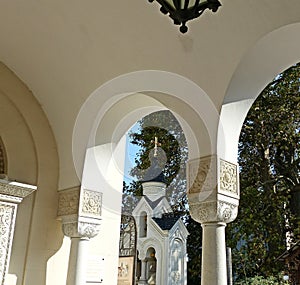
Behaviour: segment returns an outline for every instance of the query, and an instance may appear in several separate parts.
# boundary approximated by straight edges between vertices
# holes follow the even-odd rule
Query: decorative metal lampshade
[[[188,29],[186,22],[190,20],[194,19],[198,17],[207,9],[211,10],[212,12],[216,12],[221,5],[218,0],[156,0],[161,6],[160,11],[165,14],[169,14],[169,15],[173,20],[175,25],[181,25],[180,30],[182,33],[186,33]],[[149,0],[149,2],[153,2],[155,0]]]

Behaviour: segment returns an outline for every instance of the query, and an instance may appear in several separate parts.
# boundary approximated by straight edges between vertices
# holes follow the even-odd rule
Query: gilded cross
[[[158,140],[158,137],[155,137],[153,142],[153,140],[151,140],[151,143],[154,143],[154,156],[155,158],[158,154],[157,155],[158,146],[161,146],[161,144]]]

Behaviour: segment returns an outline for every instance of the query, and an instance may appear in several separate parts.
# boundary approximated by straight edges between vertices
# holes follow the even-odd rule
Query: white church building
[[[188,232],[180,216],[174,214],[172,209],[166,197],[166,184],[160,181],[155,181],[142,182],[143,190],[143,195],[132,214],[136,221],[137,233],[137,244],[138,258],[140,265],[138,275],[138,284],[175,285],[187,285],[187,255],[186,244]]]
[[[189,28],[187,34],[182,34],[170,18],[162,14],[157,1],[151,3],[147,0],[113,1],[89,0],[0,0],[0,232],[0,285],[117,285],[122,192],[126,151],[126,134],[139,119],[156,111],[167,110],[172,112],[180,124],[187,141],[189,156],[187,165],[188,199],[191,216],[203,227],[201,285],[227,285],[225,228],[238,214],[240,192],[238,175],[237,154],[240,130],[248,111],[259,94],[274,77],[300,60],[300,0],[220,0],[221,6],[215,14],[207,10],[198,18],[187,23]],[[165,228],[157,211],[171,212],[164,198],[156,206],[148,194],[136,210],[147,214],[147,232],[156,231],[161,238],[157,243],[153,240],[144,246],[139,245],[140,266],[147,256],[159,262],[168,262],[162,243],[169,238],[173,253],[181,261],[186,257],[178,244],[187,236],[179,219],[171,228]],[[185,265],[179,262],[170,265],[174,273],[170,275],[180,279],[186,273],[178,274]],[[139,276],[141,281],[148,277],[145,272]],[[156,276],[157,283],[164,279]]]

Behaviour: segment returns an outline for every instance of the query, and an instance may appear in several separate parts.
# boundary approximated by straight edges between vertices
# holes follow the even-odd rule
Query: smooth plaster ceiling
[[[160,13],[158,5],[144,0],[112,1],[50,0],[0,0],[0,60],[10,68],[31,90],[45,112],[55,135],[62,169],[68,165],[63,162],[69,160],[73,127],[78,113],[82,105],[91,93],[106,82],[120,75],[139,70],[163,70],[179,74],[195,82],[208,94],[218,109],[220,109],[231,79],[240,63],[249,50],[265,35],[283,26],[300,21],[300,0],[221,0],[223,5],[217,14],[206,13],[198,19],[189,23],[189,32],[185,35],[180,34],[177,27],[173,25],[170,19]]]

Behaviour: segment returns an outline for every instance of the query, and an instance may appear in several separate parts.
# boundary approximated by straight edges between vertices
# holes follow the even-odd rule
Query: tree
[[[170,111],[159,111],[151,114],[143,118],[138,122],[139,126],[139,131],[130,133],[131,143],[139,146],[139,150],[135,158],[135,166],[131,169],[130,174],[136,177],[137,181],[132,181],[129,186],[124,181],[123,186],[123,191],[125,194],[123,200],[123,209],[129,211],[133,209],[139,196],[142,195],[141,181],[143,181],[146,172],[151,166],[151,161],[153,158],[154,139],[156,136],[161,144],[159,148],[160,155],[165,158],[160,166],[164,175],[167,186],[167,197],[173,209],[173,211],[185,216],[185,220],[190,236],[188,237],[187,248],[189,258],[188,267],[188,285],[200,284],[201,262],[201,255],[202,233],[201,225],[193,220],[189,217],[186,195],[186,164],[188,156],[187,143],[182,129],[179,123]]]
[[[155,145],[154,142],[156,136],[159,144],[157,149],[158,155],[159,167],[164,176],[167,187],[167,198],[175,211],[186,211],[186,193],[185,165],[188,157],[187,144],[183,132],[179,123],[173,114],[169,111],[160,111],[151,114],[143,118],[138,122],[139,126],[139,132],[130,132],[129,137],[132,144],[139,146],[139,150],[135,158],[135,165],[130,171],[130,175],[137,178],[128,185],[124,182],[123,189],[124,196],[123,203],[123,207],[126,207],[129,198],[126,196],[133,196],[137,197],[142,195],[141,182],[145,180],[145,176],[153,163],[153,154]],[[131,210],[134,205],[127,205]]]
[[[287,285],[289,284],[288,281],[284,281],[283,278],[283,276],[279,275],[281,276],[275,277],[273,276],[265,278],[261,276],[258,276],[252,277],[246,280],[243,280],[241,284],[240,282],[236,283],[236,285]]]
[[[234,271],[237,279],[241,279],[258,275],[267,276],[275,275],[283,269],[283,265],[274,261],[286,249],[286,234],[295,232],[297,225],[290,209],[290,201],[291,193],[295,187],[299,187],[300,179],[299,155],[300,143],[300,64],[296,64],[275,78],[262,92],[254,103],[246,118],[240,135],[239,148],[240,183],[241,195],[239,213],[236,221],[227,226],[227,236],[228,244],[232,247]]]

